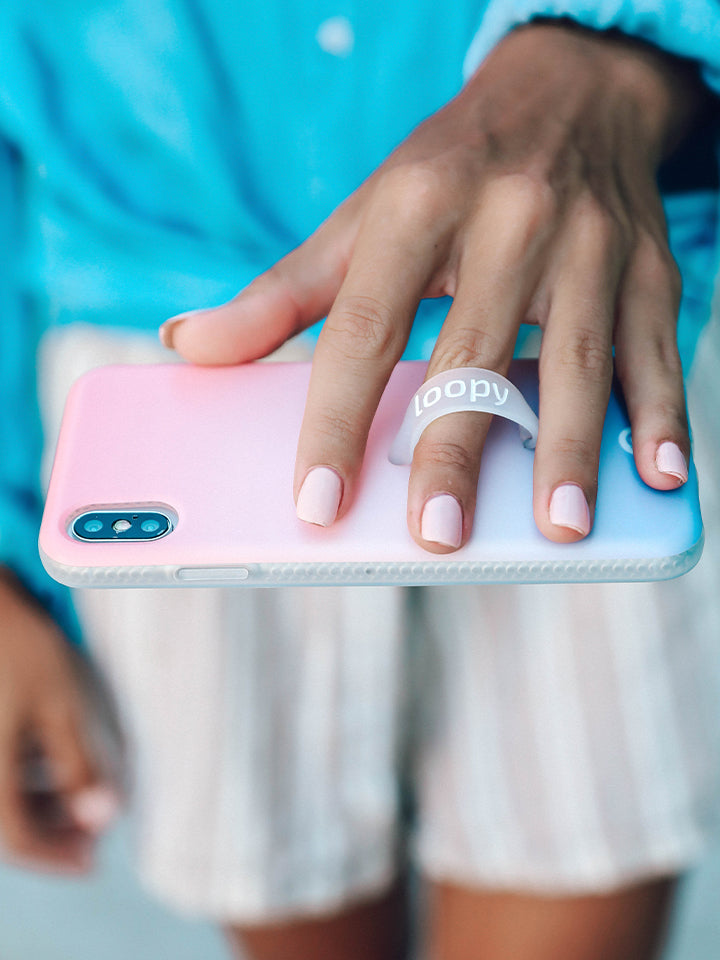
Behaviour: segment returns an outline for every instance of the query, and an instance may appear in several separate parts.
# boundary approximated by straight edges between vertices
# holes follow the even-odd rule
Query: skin
[[[694,76],[683,66],[640,44],[564,26],[540,24],[517,30],[500,43],[456,99],[421,125],[311,237],[224,306],[173,318],[163,335],[188,360],[204,364],[239,363],[265,355],[290,336],[328,314],[317,348],[296,461],[295,497],[312,467],[329,466],[342,480],[338,517],[350,509],[370,423],[387,380],[402,352],[420,297],[447,295],[455,298],[431,358],[427,375],[464,365],[507,371],[520,322],[538,323],[544,332],[540,362],[540,432],[535,457],[534,510],[537,526],[551,541],[577,541],[584,533],[550,522],[550,495],[562,483],[580,487],[592,516],[595,503],[600,436],[615,363],[629,407],[637,466],[643,481],[658,489],[673,489],[683,480],[657,469],[657,447],[669,440],[688,458],[689,440],[675,330],[681,283],[668,246],[664,217],[655,181],[656,168],[694,118],[700,99]],[[428,498],[449,492],[462,507],[462,543],[471,531],[478,471],[489,417],[460,413],[432,423],[416,449],[408,492],[408,526],[413,537],[429,551],[448,552],[454,548],[421,539],[420,516]]]
[[[594,896],[545,897],[519,893],[473,890],[445,883],[433,885],[418,912],[427,935],[427,960],[555,960],[559,956],[576,960],[651,960],[659,955],[674,886],[671,880],[661,878],[622,890]],[[416,953],[409,952],[408,927],[403,921],[401,892],[396,886],[385,896],[354,905],[333,916],[245,929],[231,928],[227,937],[239,960],[356,960],[407,960]]]
[[[434,960],[552,960],[558,957],[567,957],[573,960],[651,960],[658,957],[665,931],[664,923],[673,890],[673,883],[664,878],[600,896],[544,897],[515,893],[470,891],[448,884],[437,885],[431,896],[431,933],[429,955]]]
[[[89,703],[86,691],[87,666],[46,613],[27,594],[8,571],[0,572],[0,799],[0,836],[3,858],[23,866],[69,874],[85,873],[92,867],[93,853],[98,837],[111,820],[118,802],[116,792],[109,784],[102,760],[94,752],[87,736]],[[29,771],[41,765],[40,779]]]
[[[591,521],[595,503],[600,436],[614,368],[622,384],[631,420],[637,469],[646,484],[663,491],[677,487],[684,478],[658,468],[657,449],[669,441],[688,459],[689,439],[676,330],[681,281],[670,251],[656,177],[658,166],[682,137],[702,107],[702,93],[692,70],[655,50],[616,35],[594,34],[568,25],[539,23],[514,31],[499,44],[456,99],[417,128],[355,193],[306,241],[224,306],[172,318],[161,334],[185,359],[204,364],[240,363],[265,355],[324,315],[328,316],[317,346],[296,463],[295,497],[313,466],[329,466],[342,481],[338,517],[350,509],[370,423],[390,373],[401,354],[420,297],[450,295],[454,300],[431,358],[427,376],[463,365],[507,371],[520,322],[537,323],[543,332],[540,366],[540,432],[535,456],[534,513],[538,529],[551,540],[571,543],[586,532],[550,520],[553,490],[566,483],[582,491]],[[571,960],[647,960],[656,955],[673,887],[669,877],[597,897],[546,897],[432,884],[427,934],[432,960],[534,960],[561,955]],[[416,448],[408,492],[408,526],[413,537],[430,552],[450,552],[454,547],[422,539],[420,524],[424,503],[441,492],[455,497],[462,511],[462,543],[470,536],[487,416],[458,414],[433,422]],[[229,931],[230,942],[244,945],[256,960],[351,955],[358,942],[358,914],[353,908],[329,918]],[[386,918],[391,897],[366,904],[360,927],[375,916],[374,928],[400,929]],[[363,956],[401,960],[403,949],[376,938]]]
[[[583,534],[549,520],[552,490],[566,482],[581,489],[592,514],[595,499],[599,437],[610,385],[613,347],[632,422],[636,463],[646,483],[667,490],[682,481],[657,469],[656,450],[668,440],[688,456],[689,444],[675,329],[680,284],[670,252],[654,175],[658,164],[693,120],[701,99],[693,77],[683,66],[636,44],[557,25],[534,25],[507,36],[455,100],[421,125],[309,239],[225,306],[176,319],[164,333],[185,358],[200,363],[236,363],[261,357],[319,318],[329,315],[318,345],[297,459],[296,496],[310,468],[326,464],[342,479],[338,516],[349,510],[369,426],[383,388],[402,351],[419,298],[449,294],[455,299],[433,354],[427,375],[466,364],[506,371],[521,321],[542,326],[540,435],[535,457],[535,516],[539,529],[553,541],[575,540]],[[104,782],[85,740],[81,690],[65,640],[48,618],[5,578],[0,581],[0,828],[6,851],[25,862],[71,871],[87,869],[101,824],[90,825],[76,813],[76,797]],[[486,892],[438,884],[433,888],[429,942],[437,959],[563,956],[576,960],[641,960],[653,956],[672,885],[653,881],[614,895],[591,898],[550,898]],[[228,932],[231,942],[246,941],[256,958],[319,956],[351,956],[349,944],[365,943],[364,956],[400,959],[403,903],[393,896],[313,922]],[[487,420],[458,415],[433,423],[416,449],[408,495],[408,524],[413,537],[431,552],[450,549],[422,539],[419,522],[425,501],[441,492],[455,496],[462,512],[463,542],[469,534]],[[51,809],[30,803],[23,787],[23,759],[29,750],[42,754],[52,773]]]
[[[409,943],[405,891],[399,882],[383,895],[349,905],[332,916],[311,918],[293,922],[254,926],[250,928],[228,928],[226,935],[233,954],[237,951],[238,960],[351,960],[405,960]]]

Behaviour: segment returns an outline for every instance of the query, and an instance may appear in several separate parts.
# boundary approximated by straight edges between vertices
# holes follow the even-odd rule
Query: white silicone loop
[[[466,367],[441,372],[428,380],[416,391],[409,405],[402,423],[391,447],[389,459],[392,464],[411,464],[416,444],[426,427],[437,418],[456,412],[477,411],[503,417],[518,424],[523,445],[529,449],[535,449],[538,431],[538,419],[520,391],[506,378],[493,371],[481,368]]]

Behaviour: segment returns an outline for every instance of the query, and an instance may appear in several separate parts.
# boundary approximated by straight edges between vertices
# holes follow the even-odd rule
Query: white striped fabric
[[[435,877],[486,887],[557,892],[603,890],[649,875],[682,870],[701,854],[720,811],[720,530],[720,459],[710,443],[712,421],[702,404],[694,404],[697,454],[709,545],[698,569],[680,581],[657,585],[444,588],[404,591],[394,588],[323,588],[276,591],[90,591],[78,598],[92,640],[113,685],[134,742],[139,862],[145,882],[162,898],[186,910],[238,924],[327,910],[387,885],[395,872],[403,824],[399,824],[400,780],[410,777],[417,809],[412,848],[422,870]],[[52,436],[70,379],[95,363],[168,359],[143,337],[70,327],[46,341],[42,356],[43,407]],[[717,397],[718,332],[710,327],[696,364],[690,398]]]

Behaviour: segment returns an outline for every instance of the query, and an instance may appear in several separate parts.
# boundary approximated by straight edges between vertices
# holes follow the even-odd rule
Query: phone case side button
[[[181,581],[186,582],[211,581],[212,582],[234,582],[247,580],[249,576],[249,569],[242,567],[223,567],[191,568],[179,568],[176,572],[176,578]]]

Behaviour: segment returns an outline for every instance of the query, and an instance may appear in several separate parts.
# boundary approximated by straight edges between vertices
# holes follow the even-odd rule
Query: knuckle
[[[460,327],[444,336],[441,348],[433,359],[433,368],[449,370],[464,367],[485,367],[493,369],[503,366],[508,352],[506,344],[494,334],[486,330],[480,330],[469,327]]]
[[[406,162],[397,164],[388,169],[383,175],[379,185],[379,201],[390,206],[396,218],[413,223],[418,221],[435,220],[447,211],[447,201],[450,179],[447,172],[442,165],[433,160],[423,160],[410,163]]]
[[[450,441],[435,441],[423,448],[423,461],[425,466],[432,468],[439,468],[443,471],[465,475],[472,475],[477,469],[476,458],[461,444]]]
[[[554,190],[550,184],[527,173],[507,173],[495,177],[486,187],[481,198],[482,204],[488,212],[490,220],[495,224],[494,245],[501,259],[512,265],[524,262],[532,251],[546,239],[556,218],[558,201]]]
[[[610,382],[613,370],[612,354],[606,338],[595,331],[579,329],[574,331],[558,349],[558,359],[565,375],[569,375],[579,382]]]
[[[345,450],[353,448],[357,441],[357,425],[339,412],[325,410],[313,425],[313,434],[322,440],[327,441]]]
[[[326,323],[327,330],[334,335],[334,346],[349,360],[359,360],[377,358],[389,355],[394,356],[401,348],[401,332],[394,319],[389,305],[373,297],[357,295],[343,297],[337,301]]]
[[[576,244],[584,249],[612,251],[615,253],[627,251],[630,245],[632,232],[626,218],[608,204],[603,202],[590,193],[582,197],[576,202],[574,238]]]
[[[536,230],[553,219],[557,211],[558,201],[555,189],[546,179],[526,171],[504,173],[494,177],[488,187],[488,199],[500,209],[506,211],[510,221],[525,225]]]

